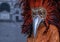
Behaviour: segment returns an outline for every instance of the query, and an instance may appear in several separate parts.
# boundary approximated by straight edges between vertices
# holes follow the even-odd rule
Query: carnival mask
[[[46,10],[43,8],[34,8],[33,7],[32,12],[33,24],[33,31],[34,37],[36,37],[37,29],[41,23],[45,20],[46,16]]]

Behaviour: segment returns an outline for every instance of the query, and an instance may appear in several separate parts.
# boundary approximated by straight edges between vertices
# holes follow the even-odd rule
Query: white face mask
[[[33,18],[33,28],[34,32],[33,30],[34,36],[35,38],[36,34],[38,27],[41,23],[43,20],[38,14],[37,16]]]
[[[43,16],[46,14],[43,14],[43,9],[42,12],[40,8],[40,10],[38,9],[33,9],[33,13],[35,14],[32,15],[33,17],[32,16],[33,20],[33,33],[35,38],[36,36],[37,30],[42,21],[44,21],[45,17]],[[40,15],[38,12],[39,10],[41,13]],[[42,17],[41,18],[41,16],[42,16]]]

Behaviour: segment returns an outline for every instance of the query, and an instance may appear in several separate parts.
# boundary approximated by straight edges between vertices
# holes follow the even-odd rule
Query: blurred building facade
[[[22,18],[21,17],[21,10],[19,6],[19,0],[0,0],[0,21],[15,21],[20,22]]]
[[[22,22],[20,21],[24,21],[21,19],[23,19],[21,15],[22,11],[21,12],[21,7],[19,7],[19,1],[17,0],[0,0],[0,21],[4,21],[2,22],[0,22],[0,42],[26,42],[26,36],[25,38],[23,34],[21,34],[21,28]],[[9,22],[10,21],[14,21],[13,22]],[[8,21],[8,22],[4,22],[7,21]]]

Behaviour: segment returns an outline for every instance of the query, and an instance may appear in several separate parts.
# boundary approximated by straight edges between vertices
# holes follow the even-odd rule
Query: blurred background
[[[22,7],[19,6],[19,0],[0,0],[0,42],[26,42],[26,36],[23,34],[21,34],[21,26],[23,23],[23,17],[21,15],[22,11]]]

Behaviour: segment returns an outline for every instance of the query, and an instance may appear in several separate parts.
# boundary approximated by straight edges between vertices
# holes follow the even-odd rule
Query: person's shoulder
[[[58,28],[54,25],[51,24],[50,26],[50,30],[53,32],[51,32],[50,41],[53,42],[51,41],[55,42],[59,42],[59,35]]]
[[[57,31],[58,33],[58,27],[54,26],[56,25],[50,24],[50,27],[49,27],[51,31],[56,33]]]

